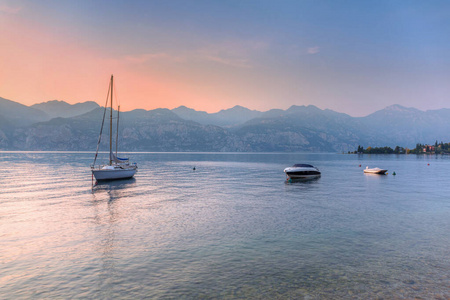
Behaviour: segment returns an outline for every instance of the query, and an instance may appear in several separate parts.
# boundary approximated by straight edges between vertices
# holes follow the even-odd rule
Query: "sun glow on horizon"
[[[274,1],[265,0],[254,2],[207,3],[178,1],[162,2],[134,1],[126,4],[113,0],[106,10],[101,3],[88,1],[43,3],[32,0],[20,0],[16,3],[0,0],[0,56],[4,58],[0,63],[0,97],[28,105],[57,99],[73,104],[92,100],[103,106],[110,74],[115,74],[119,99],[124,110],[187,107],[206,112],[215,112],[238,105],[260,111],[276,108],[285,109],[293,105],[314,105],[357,116],[361,116],[396,103],[425,110],[448,107],[450,69],[445,67],[450,61],[446,51],[450,42],[445,31],[448,21],[439,14],[443,7],[430,5],[420,10],[412,3],[407,15],[401,4],[388,5],[352,2],[352,10],[332,2],[326,2],[330,9],[317,4],[288,1],[282,7]],[[404,25],[399,26],[396,18],[401,19]]]
[[[186,64],[187,58],[175,58],[163,53],[134,56],[127,55],[121,56],[101,52],[84,41],[76,40],[65,36],[63,32],[53,33],[43,25],[12,18],[0,29],[0,42],[5,45],[0,51],[1,55],[10,59],[3,61],[0,76],[0,87],[1,97],[27,105],[58,99],[72,104],[88,101],[93,101],[103,105],[109,75],[114,73],[121,106],[123,110],[166,108],[174,108],[183,105],[207,112],[213,112],[240,104],[237,97],[221,97],[213,86],[203,85],[179,74],[174,74],[160,68],[169,69],[166,64]],[[200,71],[193,68],[189,70],[191,77],[202,78]],[[207,55],[204,60],[216,61]],[[143,68],[144,63],[150,66]]]

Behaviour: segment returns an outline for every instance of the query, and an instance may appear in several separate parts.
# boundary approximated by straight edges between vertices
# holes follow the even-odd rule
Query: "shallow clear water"
[[[90,153],[20,153],[0,152],[0,298],[5,299],[69,299],[73,298],[106,299],[135,298],[191,299],[204,298],[296,299],[383,298],[409,299],[414,297],[448,299],[450,294],[450,157],[400,155],[278,154],[133,153],[130,157],[140,165],[135,179],[97,185],[92,191],[89,166],[94,155]],[[319,180],[287,183],[282,169],[295,163],[311,163],[323,172]],[[366,165],[389,169],[387,176],[362,174]]]

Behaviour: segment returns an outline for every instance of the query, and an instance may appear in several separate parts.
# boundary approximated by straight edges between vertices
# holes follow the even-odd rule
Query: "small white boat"
[[[369,168],[367,165],[366,168],[364,171],[364,173],[375,174],[379,174],[384,175],[387,171],[387,169],[381,169],[377,167],[375,168]]]
[[[113,76],[111,75],[110,85],[108,93],[110,93],[110,126],[109,130],[110,136],[109,135],[110,144],[109,163],[106,165],[95,165],[99,149],[107,107],[107,103],[105,106],[102,125],[97,146],[97,150],[95,155],[94,162],[91,166],[92,175],[98,181],[132,178],[137,171],[137,163],[130,164],[129,159],[117,157],[118,134],[119,122],[119,115],[120,107],[118,107],[117,114],[116,148],[114,155],[112,148],[112,130],[113,126],[112,122],[113,118],[112,114],[113,108]]]
[[[315,167],[311,165],[307,164],[296,164],[291,167],[285,168],[284,171],[289,179],[310,179],[317,178],[321,176],[321,172]]]

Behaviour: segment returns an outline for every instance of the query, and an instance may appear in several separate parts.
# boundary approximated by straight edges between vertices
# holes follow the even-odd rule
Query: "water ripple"
[[[195,299],[199,298],[302,299],[375,299],[450,298],[450,235],[449,174],[450,160],[446,157],[435,159],[412,156],[365,156],[318,154],[277,154],[133,153],[140,168],[134,179],[99,184],[92,188],[89,167],[93,155],[84,153],[0,153],[0,249],[0,283],[3,299],[132,298]],[[285,167],[299,162],[308,162],[319,167],[323,177],[313,181],[288,183],[282,171]],[[396,171],[397,176],[365,176],[359,164],[390,168],[389,172]]]

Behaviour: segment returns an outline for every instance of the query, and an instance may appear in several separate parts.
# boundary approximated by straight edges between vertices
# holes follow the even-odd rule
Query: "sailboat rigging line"
[[[118,108],[117,113],[117,121],[116,138],[116,147],[115,154],[117,157],[118,153],[118,143],[119,125],[119,119],[120,107],[120,103],[118,95],[115,84],[113,87],[115,98],[117,105]]]
[[[113,75],[111,75],[111,88],[110,86],[111,91],[111,95],[110,110],[110,149],[109,154],[110,152],[109,159],[109,164],[111,167],[112,163],[111,157],[112,149],[112,119],[113,101]]]
[[[114,97],[118,106],[120,106],[120,101],[118,100],[120,100],[118,96],[118,94],[116,88],[117,82],[113,87],[114,93]]]
[[[93,166],[95,166],[96,160],[98,155],[99,147],[101,140],[102,133],[104,125],[104,119],[105,121],[106,112],[109,98],[110,88],[112,87],[110,87],[107,94],[106,101],[104,108],[104,112],[102,122],[100,133],[97,145],[96,154],[95,154]]]
[[[116,152],[115,150],[116,154],[115,152],[116,157],[118,155],[117,153],[118,149],[117,151],[118,147],[118,142],[119,126],[119,117],[120,109],[120,105],[118,106],[117,115],[117,122],[116,137]]]

